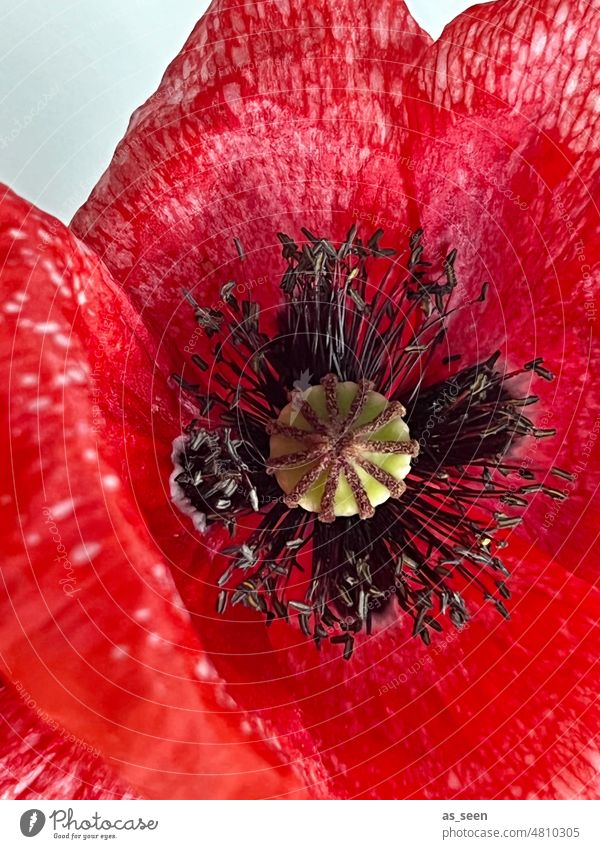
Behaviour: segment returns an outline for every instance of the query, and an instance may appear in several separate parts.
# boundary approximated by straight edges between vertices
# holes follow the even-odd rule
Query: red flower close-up
[[[8,799],[594,799],[600,791],[598,526],[600,403],[596,291],[599,271],[599,8],[586,0],[501,0],[467,9],[434,42],[401,2],[272,0],[242,5],[214,0],[149,100],[135,112],[108,168],[68,227],[3,186],[0,195],[3,555],[0,630],[0,793]]]

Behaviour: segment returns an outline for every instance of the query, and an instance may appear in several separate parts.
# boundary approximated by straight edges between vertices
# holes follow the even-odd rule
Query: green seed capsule
[[[358,515],[362,518],[373,516],[374,508],[393,497],[399,497],[405,489],[404,479],[409,472],[411,459],[418,451],[418,445],[410,439],[409,429],[402,417],[405,411],[400,403],[392,402],[373,390],[368,382],[339,382],[334,375],[327,375],[318,386],[312,386],[303,391],[295,390],[276,422],[271,423],[269,471],[273,473],[285,495],[286,503],[319,514],[320,521],[331,522],[337,517]]]

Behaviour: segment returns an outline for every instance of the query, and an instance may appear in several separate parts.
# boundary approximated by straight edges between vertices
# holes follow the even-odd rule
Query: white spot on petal
[[[458,777],[455,772],[451,771],[448,774],[448,787],[453,790],[457,790],[461,788],[461,783]]]
[[[96,542],[89,542],[76,545],[71,552],[71,560],[74,564],[79,565],[89,562],[101,551],[101,545]]]
[[[114,660],[122,660],[126,658],[127,654],[127,646],[123,645],[117,645],[112,647],[110,651],[110,658]]]
[[[56,322],[51,321],[47,322],[40,322],[35,324],[33,328],[34,333],[38,334],[43,335],[50,333],[57,333],[60,329],[60,325]]]
[[[146,608],[140,608],[134,612],[133,617],[136,621],[140,622],[144,622],[148,621],[151,617],[151,613],[150,609]]]
[[[209,681],[217,680],[216,672],[213,666],[207,658],[203,657],[196,663],[195,668],[196,675],[200,680]]]
[[[112,474],[107,474],[102,477],[104,487],[108,490],[117,490],[120,486],[120,480],[116,475]]]
[[[74,511],[75,503],[73,499],[69,498],[56,503],[50,508],[54,519],[60,520],[71,514]]]
[[[48,408],[51,404],[51,399],[45,396],[40,396],[33,400],[27,405],[27,409],[32,412],[37,412],[44,409]]]
[[[56,344],[63,348],[68,348],[70,344],[68,337],[61,333],[56,333],[54,337],[53,337]]]

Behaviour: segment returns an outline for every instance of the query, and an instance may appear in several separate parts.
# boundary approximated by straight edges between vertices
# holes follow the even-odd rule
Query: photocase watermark
[[[266,274],[252,279],[238,282],[233,280],[229,281],[222,289],[227,289],[227,298],[240,298],[254,291],[267,283],[270,279]],[[196,326],[183,349],[185,353],[193,354],[198,344],[199,339],[205,337],[205,328],[201,326]],[[223,297],[215,303],[209,308],[217,311],[221,311],[225,309],[227,305],[227,299]]]
[[[484,171],[483,175],[487,182],[508,200],[512,202],[516,207],[524,211],[529,209],[529,205],[519,194],[515,194],[511,189],[499,181],[494,173]]]
[[[353,217],[356,221],[367,224],[375,228],[384,230],[384,234],[392,232],[408,239],[414,234],[414,228],[407,225],[405,221],[391,217],[387,211],[353,207],[351,211]],[[440,249],[439,242],[433,243],[424,231],[419,242],[427,253],[427,259],[432,262],[444,262],[447,257],[447,253]],[[460,228],[456,223],[450,222],[449,227],[456,232],[460,232]],[[399,202],[401,197],[400,193],[395,193]],[[389,194],[390,201],[394,193]],[[459,289],[462,284],[458,283]]]
[[[127,819],[121,818],[113,820],[105,818],[98,812],[84,818],[76,819],[72,808],[55,810],[47,817],[52,823],[53,829],[57,832],[58,826],[70,833],[71,838],[81,836],[76,832],[105,832],[104,837],[108,836],[107,832],[116,831],[134,831],[155,830],[159,824],[157,820],[152,819],[146,820],[141,817]],[[84,834],[84,839],[88,836]]]
[[[376,596],[369,597],[364,606],[364,613],[382,610],[388,600],[396,595],[397,585],[392,585],[378,592]],[[356,620],[351,616],[344,616],[331,623],[328,629],[332,633],[339,632],[342,634],[348,634],[348,628],[354,624]]]
[[[447,636],[438,638],[431,646],[428,651],[407,667],[405,672],[389,680],[379,688],[379,695],[384,695],[407,683],[409,679],[423,671],[426,667],[432,663],[435,657],[445,652],[470,626],[468,622],[459,629],[448,632]]]
[[[583,290],[583,305],[588,322],[595,322],[597,313],[594,293],[595,285],[591,269],[591,264],[588,260],[585,250],[585,244],[582,238],[578,238],[577,230],[569,212],[559,195],[555,200],[557,210],[569,234],[574,241],[574,252],[580,268],[580,284]]]
[[[14,118],[7,133],[0,135],[0,149],[5,149],[19,138],[22,132],[26,130],[39,115],[43,113],[50,103],[59,94],[59,87],[55,85],[44,93],[36,103],[24,116]]]
[[[594,296],[594,282],[591,271],[591,264],[587,261],[584,242],[580,239],[575,244],[574,249],[578,260],[580,264],[581,279],[584,295],[583,304],[588,322],[595,322],[596,318],[596,304]]]
[[[46,822],[46,818],[43,812],[38,809],[29,809],[22,814],[20,820],[20,829],[23,836],[30,837],[37,836],[42,830]]]
[[[104,305],[102,318],[97,331],[97,341],[91,357],[93,365],[90,375],[90,384],[92,433],[99,434],[106,425],[101,403],[103,392],[100,381],[104,373],[104,363],[107,356],[111,356],[112,347],[110,343],[109,335],[115,321],[115,312],[109,302]]]
[[[387,213],[365,210],[356,207],[352,209],[352,217],[358,221],[368,223],[377,229],[392,230],[399,231],[408,238],[414,231],[402,221],[389,217]]]
[[[561,501],[554,504],[545,514],[541,529],[545,532],[551,529],[554,524],[564,505],[577,488],[580,475],[584,474],[588,468],[592,453],[598,439],[600,432],[600,414],[595,420],[593,426],[584,441],[580,442],[578,449],[578,462],[573,466],[568,469],[571,475],[571,480],[566,481],[563,485],[563,490],[565,493],[565,498]]]
[[[446,409],[456,398],[460,392],[460,388],[454,379],[451,379],[443,390],[436,399],[432,407],[432,410],[425,424],[418,441],[421,448],[425,447],[432,431],[442,418],[442,414]],[[419,458],[414,458],[415,461]]]
[[[64,569],[64,575],[59,580],[59,584],[62,587],[64,594],[71,598],[75,596],[81,590],[76,586],[77,580],[74,568],[68,556],[67,549],[62,541],[62,537],[51,510],[45,507],[42,512],[44,516],[44,520],[51,537],[56,546],[57,556],[53,559]]]
[[[275,58],[271,53],[267,52],[266,53],[258,54],[238,62],[232,62],[219,67],[216,63],[211,67],[206,64],[200,69],[200,78],[203,83],[225,77],[231,74],[236,75],[244,71],[249,72],[261,69],[274,68],[281,64],[281,57]]]
[[[160,823],[157,819],[145,819],[139,816],[127,818],[123,815],[113,820],[105,817],[97,811],[92,814],[87,814],[82,817],[78,814],[76,819],[73,807],[66,809],[55,809],[47,816],[39,809],[29,809],[20,816],[20,830],[24,837],[33,837],[38,835],[42,830],[47,822],[52,829],[54,838],[72,840],[81,840],[85,841],[97,839],[106,840],[115,839],[119,832],[146,831],[154,831]]]
[[[59,734],[62,739],[72,744],[86,752],[94,758],[101,756],[99,750],[91,746],[65,729],[46,712],[41,709],[34,698],[30,695],[21,682],[17,680],[14,685],[19,695],[26,707],[34,713],[38,718],[42,722],[54,732]]]

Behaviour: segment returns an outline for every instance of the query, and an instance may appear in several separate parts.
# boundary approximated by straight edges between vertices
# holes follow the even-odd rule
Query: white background
[[[83,202],[109,162],[117,141],[123,136],[131,112],[155,90],[170,59],[176,55],[199,17],[208,6],[208,0],[0,0],[0,179],[33,202],[66,221]],[[408,5],[420,24],[437,38],[445,23],[471,4],[467,0],[408,0]]]

